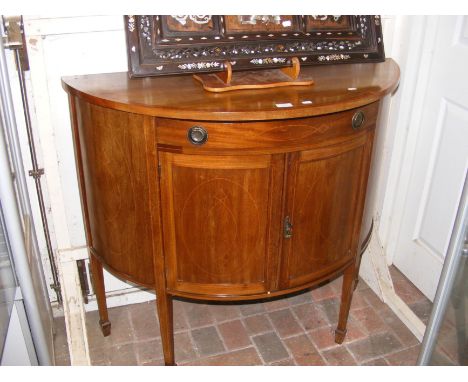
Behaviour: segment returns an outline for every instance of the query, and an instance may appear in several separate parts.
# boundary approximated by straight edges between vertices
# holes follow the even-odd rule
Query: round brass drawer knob
[[[202,145],[206,142],[208,138],[208,134],[206,130],[202,127],[198,126],[192,126],[188,131],[187,135],[188,139],[192,144],[197,145]]]
[[[363,124],[365,120],[364,112],[360,111],[354,114],[352,118],[352,128],[356,130],[360,128]]]

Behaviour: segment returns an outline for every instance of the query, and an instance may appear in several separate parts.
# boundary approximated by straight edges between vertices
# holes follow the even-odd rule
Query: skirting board
[[[419,341],[422,342],[426,326],[415,314],[401,298],[397,295],[393,286],[393,282],[386,261],[385,252],[378,237],[378,229],[375,223],[370,243],[362,257],[360,275],[361,277],[385,304],[386,303],[397,316],[408,328]]]

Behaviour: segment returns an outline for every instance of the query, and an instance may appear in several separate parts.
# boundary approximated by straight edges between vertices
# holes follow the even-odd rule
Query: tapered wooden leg
[[[156,301],[159,320],[160,328],[163,350],[165,365],[167,366],[171,366],[175,365],[174,346],[173,319],[173,306],[172,297],[163,291],[159,293],[158,292]]]
[[[343,278],[342,291],[340,309],[338,323],[337,327],[335,331],[335,343],[341,344],[344,340],[347,331],[346,327],[353,293],[354,289],[356,268],[355,263],[353,263],[345,270]]]
[[[99,323],[103,334],[105,337],[111,335],[111,324],[108,317],[108,313],[105,292],[103,269],[102,264],[92,254],[90,257],[91,275],[92,273],[93,286],[97,301],[100,319]]]

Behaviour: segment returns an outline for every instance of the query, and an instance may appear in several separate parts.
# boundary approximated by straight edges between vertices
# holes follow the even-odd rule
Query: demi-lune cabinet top
[[[127,72],[98,74],[64,77],[62,83],[65,90],[72,95],[80,97],[93,104],[118,110],[141,114],[170,118],[213,121],[227,121],[268,120],[305,117],[332,113],[363,106],[378,100],[395,89],[399,80],[399,67],[391,58],[381,63],[345,64],[303,67],[300,71],[312,77],[315,82],[313,86],[302,86],[286,87],[258,90],[240,90],[222,93],[212,93],[204,90],[199,82],[189,75],[139,78],[129,79]]]

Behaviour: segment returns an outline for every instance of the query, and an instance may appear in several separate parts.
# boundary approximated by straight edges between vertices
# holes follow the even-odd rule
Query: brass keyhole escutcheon
[[[354,114],[352,118],[352,128],[356,130],[362,127],[363,124],[365,120],[364,112],[360,111]]]
[[[283,234],[284,238],[288,239],[292,237],[293,228],[293,224],[292,224],[289,216],[284,217]]]

